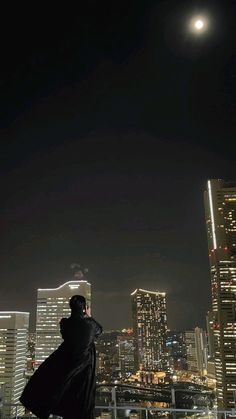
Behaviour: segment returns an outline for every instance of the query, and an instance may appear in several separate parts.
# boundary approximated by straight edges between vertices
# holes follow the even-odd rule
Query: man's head
[[[86,301],[85,297],[84,297],[80,295],[75,295],[71,297],[69,303],[71,310],[85,311],[86,309]]]

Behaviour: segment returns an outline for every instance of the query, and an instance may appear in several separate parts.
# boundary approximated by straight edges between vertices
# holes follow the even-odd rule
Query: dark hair
[[[80,295],[75,295],[71,297],[69,303],[71,310],[81,311],[81,312],[86,309],[86,301],[85,297],[84,297]]]

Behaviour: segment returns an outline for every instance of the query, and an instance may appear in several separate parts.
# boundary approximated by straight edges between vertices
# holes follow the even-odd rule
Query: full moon
[[[203,20],[199,19],[197,20],[196,21],[194,25],[197,30],[199,30],[203,29],[204,25],[204,24]]]
[[[200,15],[196,16],[196,15],[189,20],[188,25],[189,31],[195,34],[201,35],[202,34],[209,31],[209,19],[206,15],[202,16]]]

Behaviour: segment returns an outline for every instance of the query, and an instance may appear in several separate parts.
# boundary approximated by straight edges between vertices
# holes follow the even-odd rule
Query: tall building
[[[184,332],[170,331],[170,329],[167,333],[167,337],[166,344],[168,353],[168,357],[169,361],[170,371],[186,370],[187,368],[186,351],[185,336]]]
[[[213,330],[214,322],[214,317],[212,312],[208,310],[206,317],[207,337],[207,350],[208,354],[207,365],[207,377],[210,379],[214,380],[214,384],[215,382],[215,363],[214,358],[215,354],[214,343],[214,328]]]
[[[206,375],[207,367],[207,341],[206,332],[202,329],[197,326],[194,330],[190,330],[185,332],[185,341],[187,353],[187,362],[188,370],[192,372],[197,373],[201,375]]]
[[[134,359],[134,341],[133,334],[132,330],[128,329],[129,330],[124,330],[117,338],[118,347],[119,359],[119,366],[121,377],[126,378],[128,377],[135,372]]]
[[[29,312],[5,311],[0,311],[0,387],[2,388],[3,398],[5,403],[13,404],[18,402],[26,382],[25,378],[25,374],[27,359],[27,349],[29,322]],[[6,406],[3,413],[8,417],[13,417],[15,414],[15,407]],[[18,409],[18,414],[24,414],[24,407]]]
[[[132,298],[132,313],[135,353],[135,366],[136,370],[142,369],[148,371],[156,371],[167,370],[168,364],[167,350],[166,346],[167,328],[166,299],[166,294],[162,292],[149,291],[141,289],[137,289],[131,294]]]
[[[213,323],[214,325],[213,318],[213,313],[210,311],[208,311],[206,318],[207,336],[207,341],[208,355],[209,359],[214,360],[214,336]]]
[[[119,364],[119,355],[117,338],[121,334],[121,330],[112,330],[110,331],[104,331],[97,341],[96,343],[97,361],[97,376],[99,381],[113,382],[118,378],[120,373]]]
[[[83,277],[82,273],[79,275],[75,276],[76,280],[69,281],[56,288],[38,289],[37,304],[36,329],[35,361],[37,366],[43,361],[60,345],[62,341],[59,324],[62,317],[69,317],[71,312],[69,305],[69,299],[76,294],[83,295],[86,299],[90,307],[91,303],[91,285]]]
[[[219,179],[208,180],[206,193],[204,195],[209,254],[211,279],[214,346],[215,367],[217,384],[217,399],[219,408],[230,408],[234,407],[234,397],[236,390],[236,182],[230,182]]]

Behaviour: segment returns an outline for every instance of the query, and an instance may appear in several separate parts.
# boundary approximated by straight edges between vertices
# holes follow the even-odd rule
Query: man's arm
[[[101,325],[92,317],[87,317],[87,321],[91,324],[93,331],[94,337],[96,338],[102,333],[103,329]]]

